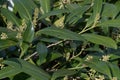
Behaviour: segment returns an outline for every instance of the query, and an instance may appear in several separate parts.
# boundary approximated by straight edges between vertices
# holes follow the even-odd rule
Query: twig
[[[49,45],[48,44],[47,48],[57,45],[63,42],[64,41],[66,40],[63,40]]]
[[[69,59],[71,60],[81,55],[82,53],[85,49],[87,44],[85,43],[87,42],[83,43],[83,45],[80,52],[76,55],[74,55]]]
[[[82,52],[83,52],[85,47],[82,47],[81,51],[76,55],[70,58],[70,60],[75,58],[82,54]]]
[[[60,41],[59,41],[55,43],[48,45],[47,48],[57,45],[63,42],[64,41],[66,40],[62,40]],[[37,52],[35,52],[29,56],[23,60],[27,60],[36,55],[37,55]]]

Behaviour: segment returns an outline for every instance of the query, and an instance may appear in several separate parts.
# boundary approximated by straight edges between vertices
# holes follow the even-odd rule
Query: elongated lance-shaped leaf
[[[50,0],[40,0],[40,3],[42,11],[43,14],[48,13],[51,9],[51,7]]]
[[[0,71],[4,73],[1,73],[3,74],[0,74],[1,75],[3,75],[5,77],[9,76],[9,75],[12,76],[10,75],[15,75],[16,73],[23,72],[29,75],[35,79],[40,80],[49,80],[50,78],[50,77],[45,71],[40,68],[39,68],[36,66],[28,62],[21,59],[13,58],[3,61],[3,63],[8,65],[8,67],[12,67],[12,68],[8,69],[10,68],[7,69],[6,67],[4,71],[6,72]],[[4,75],[5,72],[5,74],[9,74],[5,76],[6,75]],[[1,76],[0,77],[2,78],[4,78]],[[12,69],[13,68],[14,68],[14,70]]]
[[[54,27],[49,27],[38,31],[38,32],[35,34],[39,36],[39,35],[43,34],[55,37],[62,39],[71,40],[76,40],[83,41],[84,40],[82,36],[76,33],[66,29],[62,29]]]
[[[106,47],[117,49],[117,45],[115,41],[109,37],[101,36],[102,35],[90,34],[85,33],[87,34],[82,34],[82,35],[86,40],[96,44],[102,45]]]
[[[6,65],[8,65],[8,66],[3,68],[3,69],[0,70],[0,79],[2,79],[8,77],[14,76],[19,73],[23,71],[21,71],[22,67],[20,63],[19,65],[18,63],[14,61],[4,60],[2,63]]]
[[[50,77],[45,71],[40,68],[39,68],[36,66],[28,62],[21,59],[13,58],[6,60],[6,63],[8,60],[9,64],[11,61],[11,63],[17,63],[14,65],[15,64],[12,64],[12,65],[17,68],[17,67],[16,64],[18,65],[22,68],[20,68],[21,72],[23,72],[30,75],[31,76],[36,79],[41,80],[49,80],[50,78]]]
[[[57,9],[59,10],[54,10],[49,12],[42,15],[41,16],[39,19],[41,19],[55,15],[59,15],[63,13],[68,13],[70,11],[66,9]]]
[[[57,80],[55,79],[61,77],[65,76],[72,75],[76,73],[77,72],[73,70],[61,69],[56,71],[55,71],[52,76],[52,79],[50,80]]]
[[[34,26],[32,22],[29,22],[25,31],[23,34],[23,41],[29,43],[31,43],[33,41],[34,35]]]
[[[114,27],[118,27],[119,29],[120,25],[120,19],[116,19],[112,20],[108,20],[98,24],[97,26],[101,26]]]
[[[32,22],[32,15],[33,11],[36,6],[33,1],[34,0],[13,0],[14,5],[15,3],[15,8],[18,12],[20,16],[22,19],[31,20]]]
[[[0,40],[0,50],[10,47],[10,46],[14,46],[18,44],[17,42],[10,40]]]
[[[34,27],[32,23],[30,21],[29,24],[28,24],[26,29],[24,33],[23,34],[23,43],[22,41],[20,45],[21,49],[21,53],[20,57],[22,57],[29,47],[29,44],[33,41],[34,35]]]
[[[91,7],[89,6],[85,6],[87,5],[84,6],[80,7],[82,6],[75,8],[77,9],[72,10],[70,14],[68,16],[66,21],[65,22],[65,23],[72,24],[76,23],[81,17],[82,19],[82,17],[85,12],[86,11]]]
[[[4,78],[10,77],[15,75],[21,72],[21,69],[14,67],[9,66],[7,67],[6,67],[0,70],[0,79],[2,80]]]
[[[116,65],[113,63],[108,62],[107,64],[109,65],[111,71],[112,77],[117,77],[118,80],[120,79],[120,70],[118,66],[119,65]]]
[[[98,19],[99,19],[100,14],[102,9],[102,4],[103,0],[94,0],[93,5],[93,13],[92,14],[88,20],[86,26],[87,27],[91,26],[92,22],[93,23]]]
[[[84,62],[87,66],[101,73],[106,74],[110,79],[112,77],[109,66],[108,66],[106,62],[97,60],[92,59],[94,60],[86,61]],[[101,66],[102,66],[102,67],[101,68]]]
[[[10,21],[14,24],[18,26],[16,27],[20,26],[21,22],[20,19],[15,16],[15,14],[4,8],[1,8],[1,14],[8,20],[6,21]]]
[[[119,10],[117,9],[117,7],[114,5],[112,4],[105,3],[103,7],[103,10],[101,15],[101,17],[106,17],[107,18],[111,17],[113,20],[119,12]],[[112,11],[111,10],[112,10]],[[111,12],[110,12],[111,11]]]
[[[42,43],[38,43],[36,49],[39,55],[39,59],[40,61],[39,60],[40,64],[41,64],[45,62],[46,60],[47,55],[48,51],[46,46],[44,46],[46,45]]]

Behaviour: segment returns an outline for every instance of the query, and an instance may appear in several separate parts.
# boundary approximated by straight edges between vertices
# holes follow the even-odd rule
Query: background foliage
[[[12,0],[13,4],[6,0],[1,0],[0,3],[0,61],[0,79],[3,80],[75,80],[73,79],[80,80],[120,80],[120,68],[119,70],[120,64],[120,24],[120,0]]]

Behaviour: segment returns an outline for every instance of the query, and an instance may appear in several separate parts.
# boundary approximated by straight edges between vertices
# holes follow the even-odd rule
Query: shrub
[[[119,47],[120,37],[120,5],[119,7],[120,1],[118,0],[61,0],[12,0],[13,3],[8,4],[9,1],[1,0],[0,5],[0,35],[0,79],[11,80],[75,80],[73,79],[80,80],[120,80],[120,71],[119,67],[120,61],[119,63],[120,56],[119,51],[120,51]]]

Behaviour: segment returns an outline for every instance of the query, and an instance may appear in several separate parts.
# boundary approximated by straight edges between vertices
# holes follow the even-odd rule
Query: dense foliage
[[[3,80],[120,80],[120,0],[11,0],[14,2],[10,4],[8,0],[1,0],[0,3],[0,79]]]

